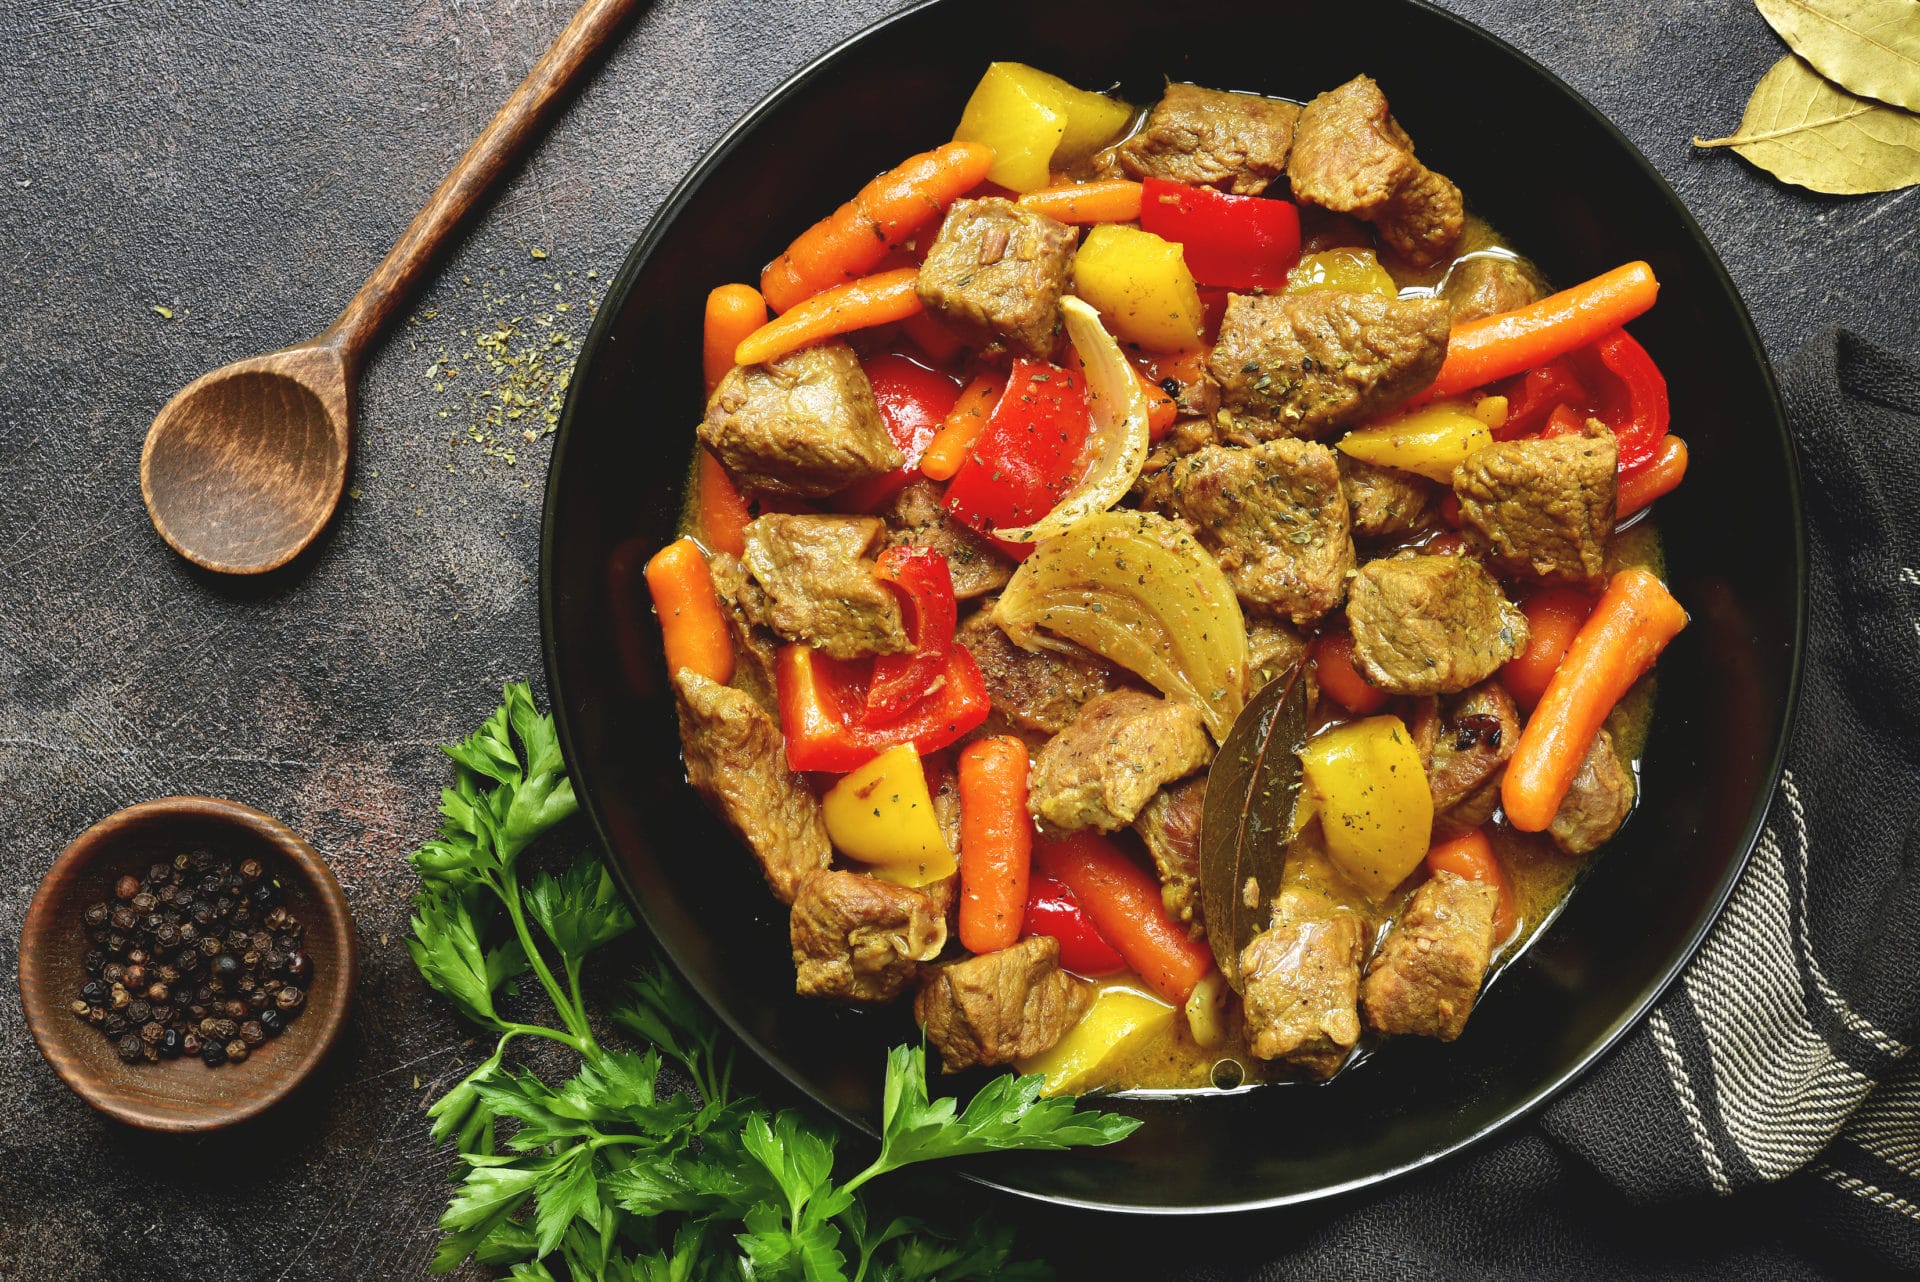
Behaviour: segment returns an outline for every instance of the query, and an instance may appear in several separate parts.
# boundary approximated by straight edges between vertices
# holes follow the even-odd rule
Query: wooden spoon
[[[543,123],[545,116],[636,6],[639,0],[588,0],[466,152],[368,280],[326,331],[304,343],[232,364],[194,380],[161,409],[147,436],[141,462],[142,494],[157,532],[182,556],[210,570],[238,575],[276,570],[304,550],[332,518],[345,487],[351,446],[354,388],[366,348],[421,279],[434,255]]]

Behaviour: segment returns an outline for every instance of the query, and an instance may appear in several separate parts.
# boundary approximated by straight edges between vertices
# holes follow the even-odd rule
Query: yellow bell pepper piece
[[[1118,224],[1103,224],[1093,228],[1077,251],[1074,266],[1075,293],[1100,312],[1113,335],[1153,351],[1172,352],[1194,350],[1201,346],[1201,305],[1195,282],[1184,261],[1181,246],[1134,227]]]
[[[1289,273],[1286,291],[1293,292],[1315,289],[1334,289],[1359,292],[1376,292],[1390,299],[1398,296],[1398,287],[1388,272],[1380,266],[1374,250],[1345,247],[1304,255]]]
[[[1427,776],[1408,730],[1397,716],[1377,716],[1340,725],[1308,741],[1300,753],[1305,788],[1313,794],[1329,858],[1348,879],[1377,902],[1385,900],[1426,856],[1434,816]]]
[[[1076,1094],[1101,1083],[1100,1069],[1126,1045],[1161,1035],[1170,1029],[1178,1012],[1162,1000],[1137,989],[1124,982],[1101,985],[1086,1013],[1050,1050],[1015,1065],[1022,1074],[1041,1074],[1044,1078],[1043,1095]]]
[[[870,865],[875,876],[909,886],[922,886],[952,875],[958,864],[947,844],[935,813],[919,755],[911,743],[889,749],[840,779],[823,798],[823,814],[830,842],[846,857]]]
[[[1479,398],[1469,412],[1491,429],[1498,429],[1504,426],[1510,411],[1509,400],[1506,396],[1496,395],[1487,395]]]
[[[1133,114],[1131,105],[1079,88],[1056,76],[1017,62],[995,62],[988,67],[964,110],[954,140],[980,142],[993,148],[995,157],[989,180],[1020,193],[1050,185],[1051,170],[1083,157],[1119,134]]]
[[[1366,463],[1412,472],[1442,484],[1450,484],[1456,467],[1472,454],[1493,443],[1487,423],[1461,402],[1438,402],[1350,432],[1337,443],[1338,450]]]

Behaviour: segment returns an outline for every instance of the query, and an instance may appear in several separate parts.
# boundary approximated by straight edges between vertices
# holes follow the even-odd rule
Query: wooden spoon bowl
[[[141,803],[110,815],[83,832],[54,863],[29,904],[19,947],[19,987],[28,1030],[57,1075],[87,1103],[117,1119],[150,1131],[207,1132],[254,1117],[293,1092],[319,1065],[345,1028],[357,975],[357,941],[344,896],[329,868],[305,841],[263,812],[233,802],[201,797],[172,797]],[[121,1062],[111,1041],[68,1009],[87,979],[83,958],[90,947],[81,920],[87,904],[112,900],[113,882],[124,873],[140,877],[149,865],[198,848],[232,859],[258,858],[282,884],[285,904],[305,927],[303,942],[314,966],[304,1008],[283,1034],[256,1047],[245,1062],[211,1069],[195,1057],[131,1064]]]

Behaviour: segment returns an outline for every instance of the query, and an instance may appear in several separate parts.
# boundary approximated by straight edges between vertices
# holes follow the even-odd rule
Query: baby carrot
[[[1639,510],[1676,488],[1684,477],[1689,463],[1688,447],[1680,437],[1669,435],[1664,437],[1652,460],[1643,467],[1618,477],[1616,517],[1623,518]]]
[[[1063,223],[1078,225],[1131,222],[1140,218],[1143,184],[1127,180],[1099,180],[1089,182],[1058,185],[1026,193],[1018,197],[1017,204]]]
[[[958,935],[963,946],[980,955],[1012,946],[1020,938],[1028,895],[1033,826],[1027,810],[1029,757],[1024,742],[1008,735],[975,740],[961,753],[958,764],[960,823]]]
[[[1140,384],[1146,399],[1149,416],[1148,423],[1150,440],[1157,441],[1165,437],[1178,417],[1178,408],[1174,400],[1159,383],[1155,382],[1136,366],[1132,366],[1136,378]]]
[[[853,199],[807,230],[763,271],[761,289],[774,311],[783,313],[809,297],[873,271],[887,253],[941,213],[955,200],[984,181],[993,160],[992,148],[974,142],[951,142],[912,157],[868,183]]]
[[[920,465],[923,474],[936,481],[949,480],[957,472],[967,453],[984,429],[1004,391],[1005,375],[980,374],[965,388],[923,454]]]
[[[906,267],[855,280],[815,294],[759,328],[737,346],[734,363],[742,365],[761,364],[826,339],[867,328],[903,320],[924,309],[915,290],[919,269]]]
[[[1567,792],[1592,741],[1611,709],[1688,622],[1686,613],[1653,573],[1636,567],[1616,573],[1568,649],[1521,734],[1502,784],[1502,799],[1508,819],[1517,830],[1533,832],[1547,829]]]
[[[721,610],[704,554],[692,539],[684,537],[664,547],[649,560],[644,574],[661,624],[664,648],[669,675],[685,667],[724,685],[732,677],[735,659],[729,629]]]
[[[1453,396],[1541,365],[1596,340],[1650,309],[1658,293],[1658,284],[1648,263],[1635,261],[1519,309],[1472,321],[1451,329],[1446,359],[1429,393],[1433,397]]]
[[[1034,851],[1035,870],[1066,885],[1083,907],[1098,933],[1124,958],[1131,969],[1161,997],[1177,1005],[1185,1002],[1201,979],[1214,968],[1211,949],[1205,940],[1193,940],[1167,913],[1157,880],[1104,836],[1094,831],[1080,831],[1060,840],[1042,844]]]
[[[706,392],[709,396],[734,363],[734,353],[739,344],[768,320],[766,305],[760,293],[751,286],[736,283],[719,286],[709,293],[705,306],[703,344],[703,363]]]
[[[712,552],[724,552],[737,557],[744,553],[744,530],[753,518],[750,508],[721,463],[707,450],[701,449],[695,482],[697,523],[701,540]]]
[[[1496,945],[1511,937],[1514,926],[1510,889],[1496,854],[1483,829],[1477,829],[1471,833],[1434,845],[1426,856],[1427,867],[1433,872],[1447,871],[1471,881],[1493,884],[1498,893],[1494,924]]]
[[[1572,588],[1547,588],[1531,595],[1520,606],[1528,621],[1528,643],[1523,651],[1500,668],[1500,680],[1521,708],[1530,710],[1537,705],[1574,639],[1595,605],[1593,598]]]

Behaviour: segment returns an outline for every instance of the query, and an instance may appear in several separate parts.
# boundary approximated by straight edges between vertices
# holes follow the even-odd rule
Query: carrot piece
[[[1575,637],[1594,607],[1594,599],[1571,588],[1548,588],[1527,598],[1520,606],[1529,623],[1529,641],[1523,652],[1502,666],[1499,679],[1523,710],[1531,710],[1537,705]]]
[[[980,955],[1009,947],[1018,941],[1023,926],[1028,893],[1033,826],[1027,807],[1029,758],[1025,743],[1010,736],[997,736],[974,741],[960,755],[958,765],[960,823],[958,936],[965,949]]]
[[[735,362],[741,365],[762,364],[807,346],[854,331],[907,319],[923,310],[915,288],[918,275],[917,268],[900,268],[840,285],[809,297],[777,318],[762,325],[736,347]]]
[[[1643,467],[1618,477],[1616,516],[1622,518],[1640,510],[1677,487],[1685,476],[1689,460],[1689,451],[1683,439],[1669,434],[1664,438],[1653,459]]]
[[[704,314],[703,359],[706,393],[710,396],[724,376],[735,364],[734,354],[740,343],[768,321],[766,305],[760,293],[751,286],[737,283],[719,286],[709,293]]]
[[[1615,704],[1652,665],[1668,642],[1688,624],[1687,614],[1654,574],[1635,567],[1616,573],[1588,619],[1577,633],[1524,728],[1502,784],[1502,801],[1510,823],[1521,831],[1542,831],[1549,826],[1598,730]]]
[[[700,539],[711,552],[724,552],[737,557],[744,553],[744,530],[753,518],[750,507],[719,460],[703,448],[700,453],[696,484],[696,520]]]
[[[1519,309],[1454,326],[1450,334],[1446,359],[1428,395],[1436,397],[1452,396],[1528,370],[1592,342],[1647,311],[1655,301],[1659,286],[1648,263],[1635,261]]]
[[[993,160],[992,149],[976,142],[952,142],[914,156],[868,183],[854,198],[801,234],[762,274],[761,289],[774,311],[783,313],[809,297],[872,272],[886,254],[984,180]]]
[[[661,624],[667,666],[670,674],[685,667],[724,685],[732,678],[735,660],[730,633],[717,597],[705,556],[694,539],[684,537],[664,547],[649,560],[644,574]]]
[[[1058,185],[1022,194],[1017,201],[1019,205],[1063,223],[1078,225],[1133,222],[1140,217],[1143,186],[1138,182],[1116,179]]]
[[[931,480],[948,481],[959,469],[967,453],[986,426],[1004,391],[1005,375],[987,373],[975,377],[962,392],[921,458],[921,471]]]
[[[1036,870],[1066,885],[1085,910],[1100,935],[1125,959],[1128,965],[1155,993],[1176,1005],[1183,1004],[1201,979],[1214,967],[1211,949],[1204,940],[1193,940],[1167,913],[1157,879],[1101,834],[1085,830],[1034,849]]]
[[[1136,366],[1132,366],[1135,375],[1141,386],[1147,402],[1149,439],[1154,442],[1164,438],[1171,429],[1178,416],[1177,404],[1161,385],[1155,382]]]
[[[1515,926],[1511,890],[1491,843],[1482,828],[1463,836],[1436,844],[1427,853],[1426,862],[1430,872],[1448,871],[1469,880],[1493,885],[1498,893],[1494,924],[1496,946],[1511,938]]]
[[[1366,716],[1376,712],[1388,702],[1388,694],[1368,683],[1353,660],[1354,648],[1350,634],[1340,632],[1321,634],[1312,642],[1310,653],[1320,689],[1355,715]]]

